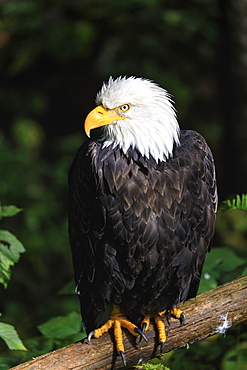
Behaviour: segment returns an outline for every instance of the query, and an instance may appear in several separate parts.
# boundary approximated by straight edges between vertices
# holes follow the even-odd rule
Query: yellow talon
[[[180,310],[175,307],[170,310],[165,310],[156,315],[149,315],[145,316],[141,323],[142,331],[147,331],[149,328],[151,318],[153,317],[156,324],[157,329],[159,338],[159,342],[161,347],[161,354],[164,350],[164,345],[166,341],[166,334],[164,320],[164,316],[166,316],[168,322],[169,316],[171,316],[177,319],[179,319],[180,323],[180,325],[183,325],[185,321],[185,317],[182,311]]]
[[[124,364],[126,364],[124,353],[124,348],[122,334],[122,327],[124,327],[133,335],[137,337],[139,335],[147,341],[144,331],[148,330],[150,325],[150,321],[153,316],[157,327],[159,337],[159,341],[161,348],[162,353],[164,349],[164,345],[166,341],[166,334],[164,320],[164,315],[166,315],[168,321],[168,317],[171,316],[175,318],[180,320],[181,326],[185,321],[185,317],[180,309],[174,308],[168,311],[166,310],[155,315],[149,315],[145,316],[141,323],[142,331],[134,324],[124,317],[119,306],[113,304],[113,309],[110,318],[104,325],[97,329],[91,332],[88,337],[88,341],[90,342],[91,337],[99,338],[101,336],[111,328],[112,328],[113,326],[117,352],[121,355]]]
[[[141,329],[142,327],[144,331],[148,331],[149,329],[150,324],[150,320],[152,316],[153,315],[149,315],[145,316],[141,323]]]
[[[114,321],[110,319],[110,320],[107,321],[104,325],[97,329],[95,329],[94,333],[94,337],[97,338],[98,338],[104,334],[106,332],[113,326],[114,322]]]
[[[159,336],[159,342],[162,343],[163,341],[163,344],[166,340],[165,324],[164,323],[161,316],[159,315],[155,316],[154,318],[157,328]]]
[[[171,316],[177,319],[180,319],[182,314],[183,314],[182,310],[179,309],[175,307],[171,310],[170,314]]]
[[[122,331],[120,321],[116,320],[114,322],[114,335],[116,344],[116,348],[119,354],[121,351],[124,352],[124,347],[122,337]]]
[[[137,337],[137,336],[142,335],[145,340],[146,340],[146,338],[139,328],[138,328],[131,322],[125,318],[121,311],[120,307],[116,305],[113,305],[113,309],[110,318],[104,325],[97,329],[96,329],[89,334],[88,339],[90,343],[91,337],[99,338],[101,336],[111,328],[113,327],[114,331],[114,335],[115,339],[117,352],[120,354],[124,363],[124,348],[122,336],[122,331],[121,327],[125,327],[131,334]]]

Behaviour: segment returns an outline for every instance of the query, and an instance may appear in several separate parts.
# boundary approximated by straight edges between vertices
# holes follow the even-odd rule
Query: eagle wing
[[[102,143],[95,141],[86,141],[79,151],[72,165],[69,176],[70,191],[69,230],[77,289],[81,304],[82,316],[88,332],[105,323],[109,317],[113,303],[121,305],[123,311],[131,320],[136,322],[144,315],[170,309],[173,305],[196,295],[205,255],[210,249],[214,228],[217,199],[214,163],[211,152],[202,136],[192,131],[181,131],[181,145],[174,148],[173,157],[166,161],[157,163],[153,158],[147,159],[131,147],[125,155],[118,148],[104,147]]]

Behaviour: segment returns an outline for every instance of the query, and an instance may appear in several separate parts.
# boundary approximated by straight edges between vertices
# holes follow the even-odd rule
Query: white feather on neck
[[[105,132],[103,138],[104,142],[103,147],[107,147],[113,144],[113,148],[119,146],[125,154],[130,147],[138,149],[140,154],[149,158],[151,154],[156,161],[165,161],[168,157],[172,155],[174,144],[179,144],[179,126],[176,118],[176,114],[169,95],[166,91],[151,81],[144,79],[132,77],[128,78],[124,77],[120,77],[115,80],[111,76],[109,81],[105,84],[97,95],[96,100],[97,105],[102,105],[108,109],[115,109],[122,105],[127,103],[131,105],[131,109],[122,115],[128,117],[124,120],[120,120],[115,124],[104,126]]]

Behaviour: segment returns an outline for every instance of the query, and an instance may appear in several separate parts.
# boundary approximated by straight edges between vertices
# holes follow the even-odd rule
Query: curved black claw
[[[180,324],[180,326],[183,326],[185,324],[186,320],[186,317],[182,312],[179,318]]]
[[[159,343],[160,345],[160,353],[163,354],[165,349],[165,342],[161,342]]]
[[[168,313],[166,316],[166,318],[167,324],[170,325],[170,317]]]
[[[124,366],[127,366],[125,355],[123,351],[119,351],[120,357],[121,355],[122,361]]]
[[[141,331],[144,332],[147,326],[147,323],[145,322],[142,324]]]
[[[147,325],[147,324],[145,321],[142,325],[141,330],[142,334],[140,336],[139,343],[140,343],[143,337],[145,329],[146,329]],[[146,337],[146,341],[149,341],[147,339]]]
[[[88,342],[88,344],[90,344],[91,338],[94,336],[95,332],[96,331],[91,331],[88,336],[87,338]]]
[[[148,340],[143,331],[137,327],[136,328],[135,326],[134,331],[140,335],[147,343],[148,341]]]

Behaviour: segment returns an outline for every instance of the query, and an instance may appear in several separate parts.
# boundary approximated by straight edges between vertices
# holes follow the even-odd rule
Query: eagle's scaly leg
[[[124,365],[126,365],[126,362],[124,354],[124,348],[122,336],[122,331],[121,327],[125,327],[132,335],[137,336],[141,335],[147,342],[147,339],[145,335],[136,325],[132,323],[128,320],[126,318],[122,313],[120,307],[117,305],[113,305],[113,309],[109,320],[101,327],[91,332],[88,336],[89,344],[92,337],[99,338],[102,334],[106,332],[113,327],[114,331],[114,335],[115,339],[117,352],[121,355]]]
[[[159,337],[160,350],[162,354],[164,351],[164,345],[166,341],[166,338],[165,325],[162,317],[165,315],[169,325],[169,317],[177,318],[180,322],[180,326],[182,326],[185,322],[185,316],[181,310],[175,307],[170,310],[166,310],[156,315],[147,315],[142,321],[141,325],[142,331],[147,331],[149,328],[150,323],[150,319],[153,317],[154,318],[158,333]]]

